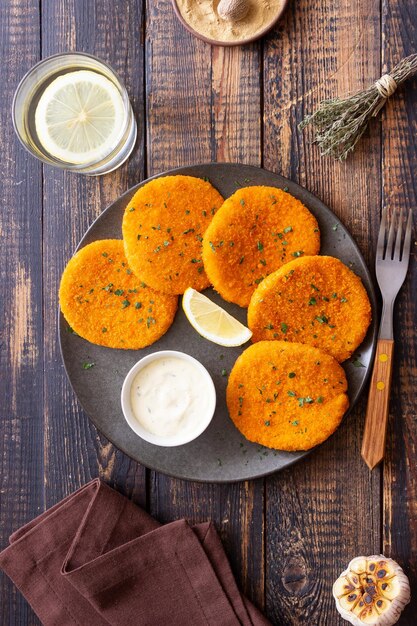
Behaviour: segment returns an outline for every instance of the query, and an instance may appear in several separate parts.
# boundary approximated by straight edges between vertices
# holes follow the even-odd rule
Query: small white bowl
[[[210,423],[214,414],[216,403],[216,392],[214,384],[208,371],[199,361],[187,354],[182,352],[170,350],[165,350],[147,355],[138,361],[131,369],[128,373],[124,381],[121,394],[121,404],[124,416],[129,426],[139,437],[152,444],[160,446],[169,447],[183,445],[192,441],[202,434]],[[203,384],[206,385],[209,395],[209,407],[199,423],[198,427],[191,433],[186,434],[179,432],[173,436],[161,436],[151,433],[145,429],[133,413],[131,402],[131,387],[134,380],[139,371],[153,361],[160,360],[167,357],[173,357],[182,359],[192,364],[202,375]]]

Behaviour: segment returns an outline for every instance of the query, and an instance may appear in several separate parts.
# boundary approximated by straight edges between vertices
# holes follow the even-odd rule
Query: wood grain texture
[[[158,0],[148,3],[147,33],[146,77],[148,100],[147,120],[148,126],[148,175],[181,165],[215,160],[242,161],[259,165],[261,156],[260,91],[260,57],[258,45],[226,50],[210,46],[190,35],[178,22],[169,3]],[[263,606],[263,486],[262,481],[228,486],[206,485],[175,480],[161,475],[152,474],[150,489],[150,512],[163,522],[183,516],[195,522],[212,519],[220,533],[241,588],[259,605]]]
[[[57,333],[57,294],[61,273],[81,237],[94,219],[106,206],[143,177],[144,108],[143,79],[142,2],[112,2],[108,0],[86,3],[80,0],[70,2],[43,2],[42,7],[42,52],[44,56],[67,50],[76,50],[92,53],[110,64],[117,72],[126,85],[137,117],[139,136],[136,148],[129,161],[115,172],[99,178],[78,176],[45,167],[43,203],[44,209],[44,244],[43,257],[44,277],[45,365],[45,476],[46,502],[49,506],[93,477],[98,475],[142,505],[146,504],[146,479],[145,470],[129,459],[97,432],[78,404],[66,380],[59,352]]]
[[[2,87],[0,113],[0,158],[1,164],[0,195],[1,199],[0,222],[0,272],[1,284],[0,309],[0,549],[6,547],[11,532],[38,514],[43,508],[43,444],[42,425],[43,415],[42,380],[42,283],[41,262],[42,240],[42,189],[41,166],[22,149],[14,133],[11,121],[11,108],[13,95],[19,79],[39,59],[40,51],[39,25],[40,21],[38,2],[28,0],[23,11],[20,2],[0,3],[0,60]],[[0,623],[9,626],[16,624],[39,624],[29,606],[8,578],[0,572]]]
[[[361,454],[368,467],[372,470],[384,458],[387,427],[393,362],[394,344],[393,340],[379,339],[377,346],[371,379],[368,398]]]
[[[389,101],[383,113],[383,153],[382,170],[383,204],[390,213],[402,208],[406,211],[411,208],[414,213],[413,243],[408,275],[396,301],[394,316],[394,328],[395,350],[386,453],[384,462],[383,519],[383,553],[398,561],[409,577],[412,591],[411,603],[404,612],[399,624],[406,626],[416,623],[417,607],[417,403],[416,397],[417,383],[417,344],[416,340],[417,318],[416,294],[417,290],[416,244],[417,186],[415,176],[417,165],[417,142],[415,130],[417,126],[417,83],[415,79],[410,82]],[[417,30],[417,16],[414,3],[410,0],[405,0],[401,4],[383,3],[382,24],[383,42],[382,57],[383,71],[388,70],[404,56],[416,52]]]
[[[103,208],[143,177],[177,166],[208,161],[237,161],[260,165],[300,182],[321,198],[350,229],[369,263],[373,265],[381,206],[417,208],[416,80],[387,104],[382,121],[375,119],[354,153],[344,165],[320,156],[309,132],[299,133],[296,125],[321,99],[367,86],[402,57],[415,51],[417,16],[413,0],[392,4],[378,0],[336,0],[331,4],[313,0],[291,0],[284,18],[263,41],[240,48],[214,48],[192,37],[176,20],[169,1],[159,0],[5,0],[0,3],[0,51],[3,86],[0,104],[0,150],[2,166],[0,228],[1,235],[0,360],[0,541],[3,548],[10,532],[97,474],[164,522],[185,516],[192,522],[213,519],[219,531],[239,584],[276,626],[341,626],[345,623],[336,612],[330,586],[354,555],[383,552],[399,561],[412,581],[413,597],[398,625],[413,626],[417,612],[417,412],[415,393],[417,386],[416,302],[417,276],[414,245],[408,278],[398,297],[395,315],[396,343],[385,466],[369,473],[360,456],[366,397],[330,440],[295,466],[267,479],[232,485],[207,485],[175,480],[146,470],[125,456],[96,431],[80,407],[68,385],[57,345],[57,290],[61,272],[83,233]],[[41,57],[68,49],[93,53],[110,63],[125,82],[137,117],[139,138],[134,152],[125,166],[102,178],[89,178],[42,167],[17,144],[10,120],[11,99],[19,78]],[[40,623],[10,581],[0,574],[0,625],[30,626]]]
[[[283,20],[265,42],[264,67],[264,166],[298,181],[322,199],[348,227],[368,260],[373,257],[371,243],[380,206],[380,146],[379,125],[374,123],[348,162],[341,164],[328,158],[321,158],[309,132],[302,134],[296,129],[303,116],[313,111],[322,99],[362,88],[380,75],[379,46],[380,42],[379,7],[378,2],[342,1],[332,5],[301,0],[290,4]],[[305,624],[340,626],[345,623],[336,611],[331,592],[332,584],[353,556],[380,550],[380,469],[371,476],[360,456],[364,409],[364,398],[331,438],[301,463],[266,480],[266,603],[268,616],[276,624],[294,625]]]

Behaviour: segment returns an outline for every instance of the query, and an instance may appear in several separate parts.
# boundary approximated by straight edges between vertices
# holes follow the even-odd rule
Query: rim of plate
[[[285,466],[261,472],[255,476],[239,478],[222,478],[216,479],[188,478],[181,474],[174,471],[166,472],[157,467],[136,459],[123,446],[116,444],[85,408],[83,403],[76,392],[69,374],[62,346],[65,319],[63,318],[58,302],[58,320],[60,352],[67,378],[76,397],[83,410],[94,425],[108,440],[130,458],[151,470],[156,471],[177,479],[200,483],[226,484],[237,483],[248,480],[254,480],[272,475],[293,465],[310,454],[321,446],[326,444],[327,440],[309,450],[296,452],[294,458],[286,462]],[[74,253],[84,246],[89,233],[94,226],[113,205],[125,197],[133,195],[135,191],[150,181],[161,177],[180,173],[184,175],[192,175],[183,172],[191,168],[220,167],[224,166],[236,169],[247,167],[262,171],[269,175],[276,176],[282,180],[292,194],[291,189],[299,190],[304,194],[311,196],[326,216],[332,218],[336,217],[340,224],[345,228],[342,220],[333,213],[320,199],[307,189],[285,177],[262,167],[235,162],[231,163],[223,162],[206,162],[197,164],[181,166],[155,174],[132,186],[106,207],[100,215],[96,217],[82,237],[78,244]],[[367,280],[368,293],[373,313],[371,323],[367,333],[371,347],[370,361],[364,376],[356,392],[354,400],[349,406],[342,420],[342,424],[356,406],[369,380],[375,355],[378,332],[377,315],[378,307],[375,286],[369,269],[358,245],[348,229],[346,229],[352,245],[362,262],[362,267]]]

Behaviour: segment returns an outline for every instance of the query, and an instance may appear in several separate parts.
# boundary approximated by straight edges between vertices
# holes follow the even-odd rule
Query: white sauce
[[[196,431],[201,423],[206,417],[211,405],[211,394],[203,372],[190,362],[177,357],[162,357],[151,362],[138,372],[132,383],[131,390],[131,405],[133,413],[138,421],[148,432],[158,436],[190,435]]]

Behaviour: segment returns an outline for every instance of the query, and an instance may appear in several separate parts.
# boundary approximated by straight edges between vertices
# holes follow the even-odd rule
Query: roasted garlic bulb
[[[336,606],[341,616],[355,626],[361,626],[365,624],[376,626],[391,626],[397,622],[404,607],[410,600],[410,588],[408,579],[399,565],[393,560],[382,555],[376,555],[368,557],[357,557],[350,562],[347,568],[334,583],[333,592],[336,602]]]

